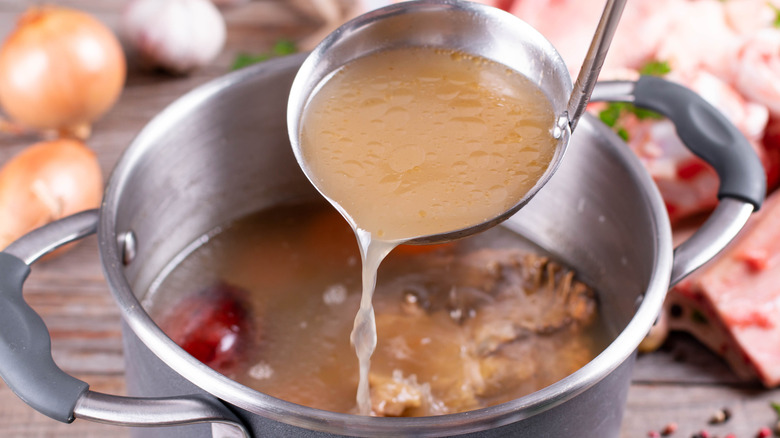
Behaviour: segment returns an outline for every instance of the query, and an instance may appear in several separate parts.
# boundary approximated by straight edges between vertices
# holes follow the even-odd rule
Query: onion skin
[[[126,76],[126,61],[120,44],[113,32],[92,16],[78,11],[56,7],[32,8],[21,16],[14,31],[10,34],[0,49],[0,105],[13,120],[26,127],[41,130],[56,130],[62,134],[83,137],[89,133],[91,123],[112,107],[120,95]]]
[[[97,208],[101,202],[103,189],[102,173],[95,153],[79,141],[70,139],[59,139],[34,144],[13,157],[0,170],[0,248],[4,249],[15,240],[32,230],[55,220],[84,210]]]

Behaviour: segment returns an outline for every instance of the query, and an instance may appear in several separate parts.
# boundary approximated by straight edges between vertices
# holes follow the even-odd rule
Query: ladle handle
[[[600,82],[592,97],[592,101],[620,101],[633,103],[635,106],[655,111],[669,118],[674,124],[678,135],[688,149],[712,166],[718,175],[720,182],[718,195],[720,202],[708,219],[690,238],[675,249],[670,286],[675,284],[716,255],[734,238],[752,213],[761,207],[766,191],[766,177],[762,164],[747,139],[726,117],[700,96],[689,89],[678,84],[654,76],[643,76],[637,82],[624,81]]]
[[[251,436],[238,418],[218,400],[205,394],[158,398],[139,398],[110,395],[90,391],[88,384],[66,373],[55,364],[51,352],[51,338],[43,320],[23,299],[23,284],[30,272],[30,265],[49,252],[65,244],[92,234],[97,230],[98,210],[91,210],[70,216],[35,230],[17,240],[0,253],[0,376],[16,395],[31,407],[55,420],[68,423],[80,418],[111,424],[138,426],[160,426],[211,422],[228,425],[233,436]]]
[[[596,83],[625,5],[626,0],[607,0],[603,12],[572,91],[567,107],[570,128],[573,132],[580,118],[585,111]]]

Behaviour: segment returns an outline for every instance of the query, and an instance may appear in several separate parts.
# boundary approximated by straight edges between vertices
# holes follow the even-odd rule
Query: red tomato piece
[[[173,341],[198,360],[220,372],[228,372],[239,363],[253,330],[252,323],[245,301],[247,292],[241,289],[223,282],[219,282],[193,295],[187,295],[169,310],[159,325]]]

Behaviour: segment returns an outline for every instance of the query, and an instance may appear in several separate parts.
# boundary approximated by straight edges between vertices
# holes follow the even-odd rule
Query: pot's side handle
[[[213,397],[202,394],[157,398],[148,398],[117,396],[89,391],[78,399],[75,409],[76,418],[122,426],[170,426],[200,423],[212,423],[212,438],[238,438],[251,436],[235,415]]]
[[[30,272],[29,264],[61,244],[96,232],[97,214],[94,210],[72,216],[64,227],[60,224],[54,224],[50,227],[33,231],[10,245],[0,256],[0,376],[18,397],[41,413],[59,421],[69,423],[74,420],[73,410],[77,401],[88,389],[88,384],[65,373],[55,364],[51,354],[51,340],[48,330],[40,316],[24,301],[22,294],[22,286]]]
[[[58,421],[69,423],[79,418],[119,425],[146,426],[161,426],[211,422],[229,426],[233,433],[220,436],[250,436],[248,431],[231,411],[215,398],[201,394],[164,398],[138,398],[108,395],[90,391],[88,384],[67,374],[56,365],[51,354],[51,338],[43,320],[23,299],[23,284],[30,272],[30,265],[42,256],[64,244],[88,236],[96,231],[99,215],[97,210],[89,210],[51,223],[33,231],[14,242],[0,254],[0,376],[18,397],[36,410]]]
[[[20,259],[10,254],[0,253],[0,376],[18,397],[40,412],[59,421],[69,423],[74,420],[73,411],[76,401],[89,389],[87,384],[61,371],[55,364],[51,355],[49,334],[41,318],[22,298],[21,286],[30,272],[30,267]]]
[[[675,249],[670,285],[674,285],[716,255],[734,238],[744,225],[752,212],[760,208],[766,193],[766,177],[761,162],[745,137],[725,116],[701,97],[689,89],[678,84],[654,76],[642,76],[637,82],[617,81],[600,83],[594,92],[592,101],[619,101],[630,102],[639,107],[655,111],[669,118],[674,124],[678,135],[689,150],[712,166],[720,178],[719,195],[720,202],[709,218],[694,235]]]
[[[731,198],[722,198],[716,208],[704,224],[691,236],[674,250],[674,258],[671,275],[670,287],[674,285],[710,260],[731,242],[743,227],[754,210],[753,205],[743,201]]]
[[[667,116],[675,125],[678,136],[691,151],[711,165],[720,177],[719,198],[736,198],[752,204],[757,211],[760,207],[766,194],[766,178],[763,166],[746,138],[723,114],[691,90],[678,84],[654,76],[643,76],[636,84],[634,92],[634,105],[652,110]]]

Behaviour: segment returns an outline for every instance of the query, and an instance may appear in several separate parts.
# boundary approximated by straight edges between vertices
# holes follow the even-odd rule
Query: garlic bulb
[[[224,44],[226,36],[226,26],[221,14],[210,0],[133,0],[127,5],[122,18],[123,33],[127,41],[140,55],[142,62],[150,66],[164,69],[173,73],[184,74],[208,64],[218,55]]]

